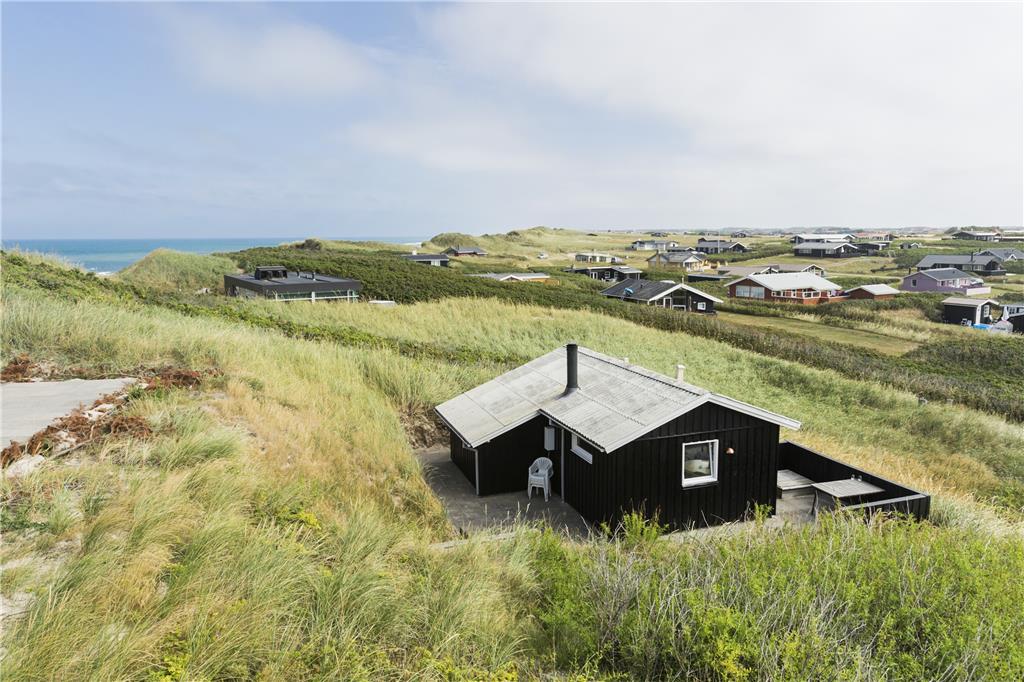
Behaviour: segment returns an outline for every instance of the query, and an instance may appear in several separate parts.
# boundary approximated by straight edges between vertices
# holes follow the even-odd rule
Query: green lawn
[[[813,263],[823,267],[827,273],[857,274],[872,275],[883,268],[892,267],[893,263],[892,259],[887,257],[870,256],[847,258],[817,258],[799,257],[792,255],[783,255],[752,259],[744,262],[741,265],[752,265],[782,263],[807,265]],[[889,276],[894,273],[884,273]],[[884,275],[881,279],[888,279]]]
[[[796,334],[825,341],[830,341],[865,348],[890,355],[901,355],[917,348],[920,344],[912,340],[902,339],[874,332],[837,327],[827,324],[789,318],[752,315],[724,312],[719,312],[717,317],[723,320],[739,324]]]

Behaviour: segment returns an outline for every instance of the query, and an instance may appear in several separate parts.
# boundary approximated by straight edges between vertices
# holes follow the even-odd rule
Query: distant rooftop
[[[420,254],[402,254],[402,257],[408,260],[417,261],[449,260],[449,256],[442,254]]]
[[[857,248],[853,244],[843,241],[834,241],[830,242],[820,241],[804,241],[794,246],[794,250],[811,250],[834,251],[850,247]]]
[[[997,300],[989,299],[976,299],[960,297],[949,297],[943,300],[943,304],[956,305],[960,306],[973,307],[977,308],[987,304],[992,304],[999,305]]]
[[[851,291],[862,290],[876,296],[887,295],[893,295],[902,293],[901,291],[883,283],[876,284],[868,284],[859,286],[847,291]]]
[[[749,280],[761,285],[772,291],[787,290],[812,289],[818,291],[837,291],[843,289],[840,286],[816,274],[809,272],[757,274],[747,275],[728,283],[727,287],[743,280]]]
[[[978,263],[987,263],[994,260],[998,261],[999,257],[994,255],[968,254],[932,254],[924,256],[916,266],[927,269],[937,264],[967,265]]]
[[[904,277],[922,276],[926,276],[939,281],[957,279],[969,279],[981,282],[981,278],[955,268],[938,268],[936,269],[922,270],[916,273],[913,273]]]
[[[261,266],[254,269],[254,273],[235,274],[226,276],[254,285],[266,287],[278,287],[284,285],[337,284],[345,284],[348,289],[352,283],[357,287],[362,285],[356,280],[337,277],[314,272],[287,271],[283,266]]]
[[[508,280],[519,281],[550,279],[549,275],[545,273],[529,272],[522,272],[518,273],[485,273],[471,274],[468,276],[493,279],[499,281],[510,281]]]

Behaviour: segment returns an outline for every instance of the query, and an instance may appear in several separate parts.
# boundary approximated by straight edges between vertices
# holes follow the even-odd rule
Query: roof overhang
[[[703,396],[668,416],[661,422],[650,426],[650,430],[654,430],[665,424],[709,403],[723,407],[793,430],[799,430],[803,422],[725,396],[708,392]],[[568,425],[542,408],[529,413],[518,420],[477,439],[469,439],[444,417],[442,412],[435,407],[435,411],[450,430],[458,435],[469,448],[476,448],[526,423],[539,416],[543,416],[564,429],[587,440],[604,452],[611,452],[637,439],[636,436],[621,438],[611,443],[600,444],[591,436]]]

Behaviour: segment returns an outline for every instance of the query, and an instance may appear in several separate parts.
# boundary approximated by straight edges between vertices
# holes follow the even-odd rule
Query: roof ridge
[[[699,396],[711,394],[710,390],[684,382],[680,382],[662,374],[616,359],[611,356],[607,356],[586,347],[580,346],[578,350],[593,358],[628,371],[632,373],[676,388],[680,388]]]

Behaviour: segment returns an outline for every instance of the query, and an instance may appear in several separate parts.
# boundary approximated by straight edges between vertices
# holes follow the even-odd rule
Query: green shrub
[[[118,273],[118,278],[126,282],[162,291],[174,291],[191,293],[201,289],[216,291],[223,291],[223,275],[235,273],[237,269],[233,261],[227,257],[180,252],[168,249],[157,249]]]

